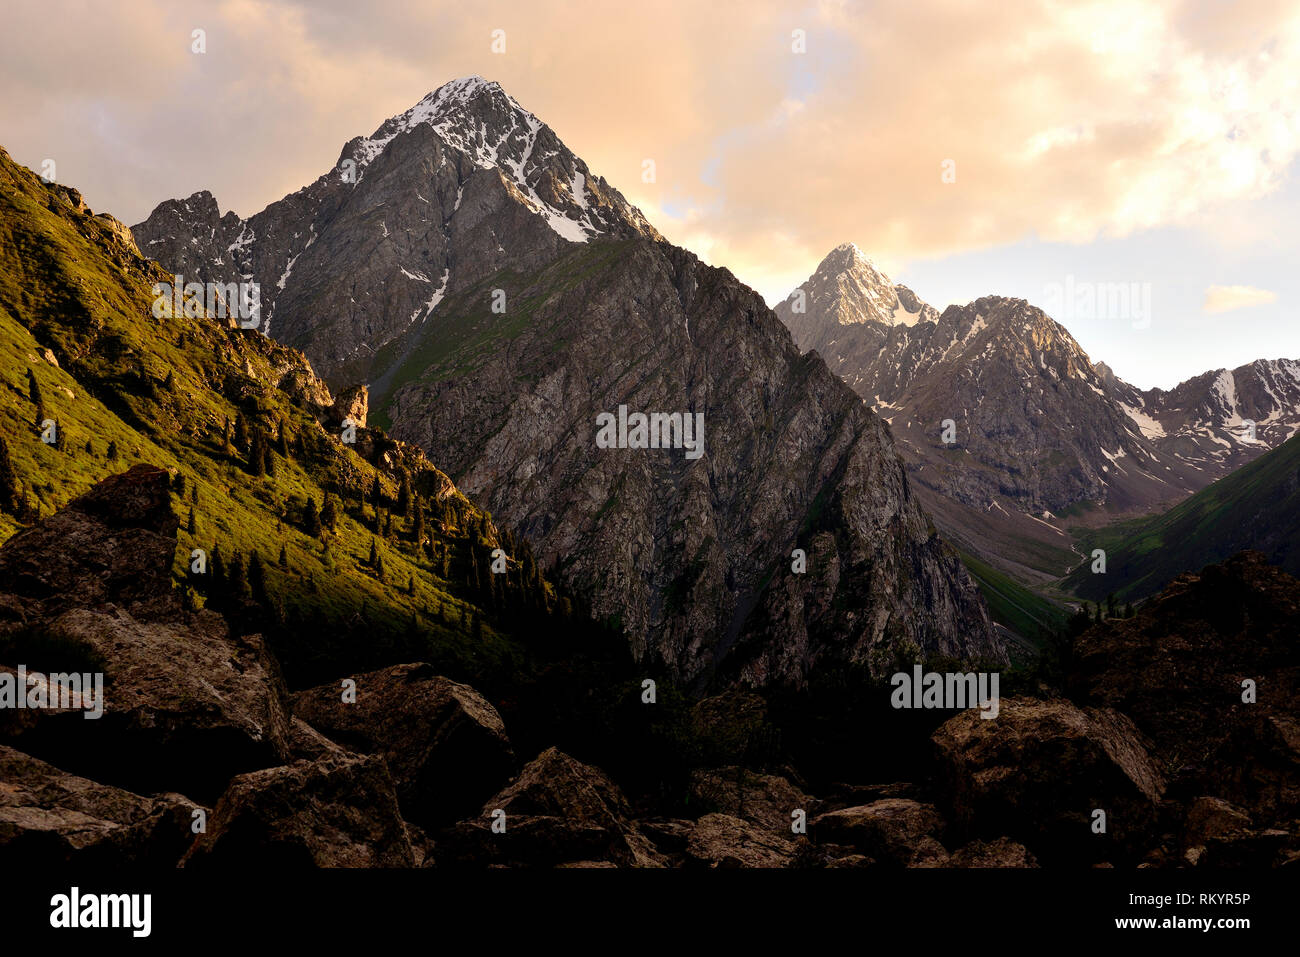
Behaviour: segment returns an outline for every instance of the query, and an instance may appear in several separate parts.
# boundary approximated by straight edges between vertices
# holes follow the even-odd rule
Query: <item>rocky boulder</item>
[[[136,791],[178,790],[204,800],[215,800],[232,774],[283,763],[289,756],[286,694],[277,663],[259,636],[233,635],[224,619],[211,612],[185,613],[173,596],[170,578],[177,522],[169,506],[169,473],[150,466],[139,466],[105,480],[53,516],[20,533],[0,547],[0,666],[102,674],[103,714],[93,720],[80,710],[0,711],[0,740],[76,773]]]
[[[1285,822],[1300,814],[1300,666],[1295,653],[1295,636],[1300,629],[1300,581],[1267,563],[1259,552],[1243,552],[1218,565],[1176,579],[1128,620],[1109,620],[1088,630],[1077,640],[1070,693],[1077,701],[1123,710],[1154,741],[1163,762],[1175,771],[1169,790],[1181,800],[1210,794],[1243,806],[1260,823]]]
[[[407,826],[399,814],[394,784],[382,757],[342,754],[243,774],[234,778],[214,809],[206,828],[185,859],[185,867],[291,868],[312,867],[411,867],[416,863]]]
[[[322,685],[293,695],[293,712],[323,735],[354,751],[382,755],[388,763],[405,816],[420,824],[443,824],[471,813],[508,778],[515,761],[502,719],[494,707],[470,687],[437,675],[428,664],[415,663],[394,666],[356,676],[356,703],[344,702],[341,683]]]
[[[139,465],[102,481],[50,517],[12,536],[0,550],[0,592],[8,596],[3,606],[5,617],[21,622],[39,619],[61,609],[111,603],[138,614],[139,606],[171,605],[171,573],[178,521],[170,506],[169,473],[153,466]]]
[[[484,804],[479,817],[462,822],[444,834],[444,841],[461,862],[482,866],[490,863],[523,866],[553,866],[564,863],[601,861],[623,866],[662,866],[665,860],[632,821],[632,811],[620,789],[601,770],[582,763],[552,747],[527,764],[515,780]]]
[[[710,813],[697,820],[690,836],[686,850],[687,864],[714,868],[780,868],[790,866],[796,855],[799,846],[796,842],[769,829],[727,814]]]
[[[1033,868],[1038,866],[1035,857],[1022,845],[1004,837],[991,842],[975,841],[955,851],[949,859],[948,866],[956,868]]]
[[[934,806],[900,798],[887,798],[868,805],[837,810],[819,816],[812,822],[811,835],[818,842],[853,846],[875,860],[900,866],[939,866],[947,862],[948,854],[937,838],[944,828],[944,820]]]
[[[698,770],[692,773],[690,787],[692,806],[711,812],[718,812],[743,819],[766,829],[789,834],[794,810],[808,811],[812,799],[781,776],[759,773],[735,766],[717,769]]]
[[[78,777],[9,747],[0,746],[0,854],[12,861],[64,862],[90,866],[117,866],[131,864],[154,867],[173,867],[193,840],[193,811],[199,807],[177,794],[147,797]]]
[[[1040,857],[1052,860],[1109,860],[1116,855],[1133,854],[1147,841],[1165,783],[1147,749],[1147,741],[1130,719],[1110,709],[1081,709],[1066,700],[1003,699],[998,717],[987,721],[974,709],[955,716],[932,735],[942,788],[958,831],[972,837],[1009,837],[1026,842]],[[1094,811],[1106,812],[1106,833],[1093,833]]]

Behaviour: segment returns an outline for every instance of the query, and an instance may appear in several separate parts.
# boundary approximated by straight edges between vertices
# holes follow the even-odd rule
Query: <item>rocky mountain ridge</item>
[[[991,296],[936,312],[891,280],[850,244],[834,249],[805,283],[775,309],[804,351],[815,351],[888,421],[914,481],[945,534],[968,548],[999,535],[987,526],[1000,524],[1016,543],[1035,541],[1043,553],[1026,572],[1059,576],[1069,543],[1063,518],[1146,514],[1184,498],[1300,430],[1300,362],[1264,359],[1238,369],[1209,372],[1170,390],[1140,390],[1119,379],[1105,363],[1093,362],[1065,328],[1025,300]],[[997,548],[1008,555],[1022,547],[1014,544]],[[906,322],[894,318],[906,300]]]
[[[813,669],[851,662],[879,674],[897,655],[1005,659],[974,584],[914,499],[885,429],[817,359],[801,360],[787,333],[753,291],[668,243],[494,83],[454,81],[342,153],[358,165],[355,185],[330,174],[248,222],[248,247],[277,251],[252,274],[265,275],[290,255],[287,233],[304,249],[272,304],[270,335],[300,346],[337,381],[350,375],[371,382],[372,419],[428,451],[461,487],[536,543],[539,559],[589,602],[596,617],[625,632],[635,655],[699,689],[713,681],[802,685]],[[141,245],[173,269],[221,270],[222,244],[242,225],[233,222],[213,246],[215,208],[171,203],[134,230]],[[597,417],[619,410],[705,416],[705,451],[697,460],[666,449],[599,449],[595,440]],[[407,292],[443,269],[433,299]],[[569,216],[560,228],[534,199]]]
[[[439,302],[503,267],[528,268],[551,260],[567,246],[602,236],[660,238],[636,208],[562,144],[551,129],[511,98],[499,85],[475,76],[445,83],[402,114],[385,121],[370,137],[356,137],[344,145],[335,167],[305,187],[244,220],[232,212],[221,215],[215,198],[207,191],[163,203],[131,230],[144,253],[190,281],[260,284],[263,331],[303,351],[336,389],[365,381],[375,386],[389,368],[382,351],[402,336],[428,323]]]

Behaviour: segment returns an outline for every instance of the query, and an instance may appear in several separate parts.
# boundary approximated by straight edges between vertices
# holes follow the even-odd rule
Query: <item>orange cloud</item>
[[[963,0],[827,1],[801,6],[766,0],[701,4],[692,0],[626,4],[518,1],[478,3],[227,0],[216,6],[185,0],[143,0],[126,7],[46,0],[10,3],[0,44],[0,125],[11,153],[31,166],[55,157],[61,179],[83,187],[89,202],[134,223],[161,200],[210,188],[223,206],[247,215],[305,184],[333,164],[344,141],[374,128],[450,78],[476,73],[496,80],[645,211],[662,231],[776,299],[802,280],[830,247],[852,239],[891,270],[911,258],[948,254],[1032,237],[1079,242],[1167,225],[1212,226],[1216,211],[1274,191],[1300,147],[1300,9],[1283,2],[1244,0],[1223,7],[1162,0],[1094,0],[971,5]],[[208,53],[190,53],[190,32],[200,26],[208,31]],[[491,52],[491,32],[505,30],[506,53]],[[655,162],[655,181],[642,182],[644,160]],[[806,52],[796,52],[795,31],[803,31]]]

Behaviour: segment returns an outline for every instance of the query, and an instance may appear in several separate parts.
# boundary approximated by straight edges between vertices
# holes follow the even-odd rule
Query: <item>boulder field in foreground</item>
[[[1096,625],[1079,639],[1070,699],[1010,697],[991,721],[972,710],[955,714],[933,732],[931,772],[913,781],[839,784],[820,797],[792,768],[695,767],[677,805],[624,791],[602,769],[552,746],[520,767],[497,708],[475,690],[414,661],[351,676],[356,698],[345,697],[343,680],[288,694],[271,651],[212,612],[186,612],[175,599],[170,578],[176,523],[170,511],[167,472],[141,465],[101,483],[75,503],[0,546],[0,668],[7,680],[54,647],[105,673],[103,717],[91,721],[78,709],[0,710],[0,849],[73,862],[205,868],[402,867],[1032,867],[1038,865],[1271,866],[1300,860],[1300,734],[1292,701],[1297,669],[1288,644],[1300,623],[1300,583],[1249,555],[1178,580],[1133,619]],[[715,720],[720,698],[697,703],[697,721]],[[1258,685],[1257,701],[1241,696],[1247,678]]]

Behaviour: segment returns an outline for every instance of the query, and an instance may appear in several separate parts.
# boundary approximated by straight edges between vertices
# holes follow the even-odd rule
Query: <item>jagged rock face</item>
[[[831,254],[802,288],[807,312],[797,313],[798,291],[776,308],[802,348],[820,351],[828,365],[886,418],[911,469],[911,477],[943,495],[981,510],[996,504],[1034,514],[1062,510],[1080,501],[1105,501],[1121,507],[1146,506],[1181,496],[1189,467],[1157,449],[1106,390],[1103,378],[1067,331],[1024,300],[989,297],[939,313],[919,303],[906,287],[897,287],[859,254],[844,256],[842,247]],[[943,442],[944,420],[955,424],[954,442]],[[905,299],[913,304],[902,323],[893,317]],[[845,288],[866,291],[851,297],[840,292]]]
[[[245,221],[231,213],[221,216],[215,199],[207,192],[164,203],[132,230],[142,251],[191,282],[259,282],[265,331],[303,350],[335,388],[379,380],[398,356],[395,340],[428,322],[439,302],[503,268],[524,272],[548,262],[568,246],[602,236],[659,236],[636,209],[560,142],[551,130],[494,84],[474,77],[446,84],[365,138],[357,137],[345,144],[335,169]]]
[[[329,417],[332,424],[341,425],[345,422],[350,421],[358,428],[362,428],[366,425],[369,402],[369,392],[366,386],[362,385],[347,389],[340,393],[331,407]]]
[[[103,715],[90,720],[79,709],[0,712],[0,738],[77,773],[138,790],[177,789],[204,799],[214,799],[232,773],[280,763],[288,757],[289,721],[280,669],[259,635],[235,636],[221,617],[208,611],[185,614],[171,590],[170,569],[176,547],[176,522],[168,497],[169,473],[151,466],[140,465],[103,481],[50,518],[12,537],[0,550],[0,634],[34,634],[82,649],[89,659],[103,663]],[[39,668],[39,662],[14,660],[1,663]]]
[[[1084,702],[1121,709],[1154,741],[1163,760],[1173,769],[1170,789],[1184,797],[1210,795],[1242,805],[1263,825],[1284,824],[1300,813],[1300,669],[1295,656],[1295,636],[1300,626],[1300,581],[1267,563],[1260,553],[1246,552],[1196,574],[1178,577],[1131,619],[1106,621],[1083,634],[1076,644],[1071,693]],[[1256,685],[1255,701],[1243,702],[1247,679]]]
[[[812,822],[811,832],[817,841],[853,846],[874,860],[900,866],[942,866],[948,862],[948,853],[938,839],[946,824],[933,806],[906,799],[892,798],[878,801],[868,805],[837,810],[821,815]]]
[[[300,692],[293,697],[294,714],[335,741],[359,751],[384,755],[392,772],[405,815],[416,822],[446,823],[472,811],[507,778],[514,765],[514,757],[499,713],[472,688],[437,675],[428,664],[406,664],[356,676],[356,701],[344,702],[341,684],[337,682]]]
[[[835,356],[851,366],[850,354],[860,352],[859,359],[865,359],[867,351],[883,343],[886,331],[896,326],[909,326],[921,321],[935,321],[938,311],[921,301],[908,287],[895,284],[853,244],[846,242],[825,257],[812,276],[775,309],[790,328],[801,351],[816,350],[825,357]]]
[[[192,812],[199,807],[178,795],[142,796],[73,775],[0,744],[0,852],[12,860],[60,861],[85,866],[112,867],[127,863],[141,866],[172,867],[192,840]]]
[[[1165,783],[1144,736],[1127,716],[1106,708],[1078,708],[1067,700],[1003,699],[997,718],[985,721],[976,710],[966,711],[945,723],[932,735],[944,799],[951,809],[953,824],[971,837],[1007,836],[1026,842],[1041,858],[1055,862],[1116,861],[1147,846]],[[1106,812],[1106,836],[1095,834],[1091,828],[1097,808]]]
[[[235,776],[213,811],[208,825],[184,859],[183,866],[191,868],[411,867],[416,863],[406,827],[399,813],[392,779],[382,758],[344,754]]]
[[[1260,360],[1229,370],[1220,368],[1196,376],[1167,391],[1158,388],[1141,391],[1114,377],[1106,367],[1109,390],[1157,446],[1199,466],[1212,479],[1240,466],[1268,449],[1275,448],[1300,431],[1300,362],[1288,359]]]
[[[988,297],[938,313],[880,271],[849,243],[829,253],[812,277],[775,308],[803,350],[817,350],[834,370],[889,421],[915,481],[971,507],[1015,509],[1033,514],[1063,510],[1084,500],[1123,510],[1145,511],[1202,487],[1300,430],[1300,362],[1260,361],[1236,370],[1208,372],[1171,390],[1140,390],[1117,378],[1105,363],[1094,364],[1065,329],[1024,300]],[[943,420],[956,423],[956,442],[941,442]],[[1258,443],[1249,442],[1242,420],[1255,420]]]
[[[527,535],[573,587],[590,596],[595,616],[621,622],[638,657],[661,663],[688,681],[706,681],[725,667],[725,678],[755,685],[800,684],[818,663],[855,661],[880,670],[901,650],[999,658],[1002,654],[974,585],[933,531],[911,492],[885,427],[814,357],[802,357],[760,298],[725,271],[703,266],[689,253],[661,243],[594,244],[507,291],[528,321],[515,321],[508,347],[482,349],[480,337],[495,335],[494,318],[482,318],[418,381],[398,389],[390,408],[396,436],[424,446],[454,477],[459,486]],[[597,415],[617,412],[620,404],[632,411],[704,415],[704,451],[692,460],[683,449],[598,448]],[[808,551],[807,574],[791,572],[793,549]]]
[[[633,822],[631,807],[620,789],[602,771],[576,760],[555,748],[549,748],[526,765],[514,781],[488,800],[477,818],[466,820],[442,835],[449,851],[463,863],[502,863],[520,866],[553,866],[565,863],[602,862],[626,866],[663,866],[663,858]],[[504,814],[504,831],[493,832],[494,821],[499,825]]]
[[[723,270],[708,269],[660,238],[637,212],[495,85],[475,79],[446,85],[341,154],[357,166],[354,184],[335,171],[244,223],[219,217],[210,196],[164,205],[134,231],[141,247],[181,273],[259,278],[271,335],[302,347],[335,383],[369,380],[373,420],[390,422],[393,435],[422,445],[464,490],[532,539],[601,617],[623,626],[637,655],[702,685],[726,663],[726,681],[799,685],[816,662],[858,662],[878,670],[901,652],[1004,657],[975,588],[913,499],[886,430],[814,359],[802,360],[762,300]],[[696,460],[677,450],[596,449],[596,414],[616,412],[621,403],[638,412],[706,413],[706,451]],[[789,573],[795,547],[816,550],[806,576]],[[845,288],[843,296],[864,300],[862,289]],[[895,300],[917,303],[905,290]]]

